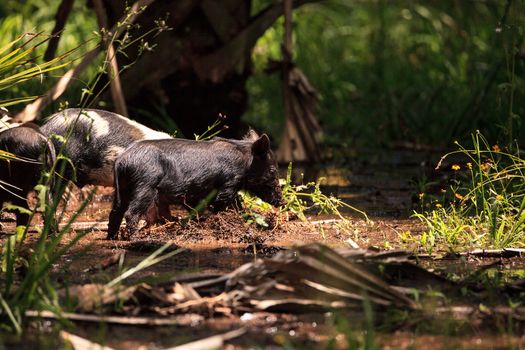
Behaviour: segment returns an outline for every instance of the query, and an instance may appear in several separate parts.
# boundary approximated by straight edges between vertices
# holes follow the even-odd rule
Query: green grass
[[[509,96],[514,95],[515,102],[523,99],[523,61],[516,56],[523,38],[523,1],[512,1],[508,16],[502,19],[507,1],[472,2],[456,1],[353,1],[332,0],[303,6],[294,12],[294,61],[321,95],[317,115],[328,136],[326,142],[337,149],[344,142],[356,147],[389,146],[397,142],[409,142],[437,146],[447,146],[454,140],[467,141],[472,130],[480,129],[491,140],[512,135],[524,139],[518,122],[525,111],[522,104],[516,104],[509,119]],[[249,79],[250,104],[244,120],[279,139],[284,122],[279,71],[269,76],[264,70],[270,60],[281,60],[280,46],[283,39],[283,24],[281,19],[259,39],[252,55],[256,74]]]
[[[307,215],[312,214],[316,215],[323,214],[327,214],[335,216],[340,221],[335,224],[345,231],[350,231],[351,223],[347,215],[343,215],[342,210],[347,210],[355,212],[362,216],[367,221],[369,221],[367,214],[363,211],[355,207],[332,195],[327,195],[321,191],[321,184],[324,179],[320,178],[315,182],[302,183],[297,185],[292,182],[292,163],[290,163],[287,170],[286,178],[280,180],[283,199],[285,204],[279,208],[279,214],[291,218],[297,218],[303,221],[308,221]],[[263,214],[274,210],[271,205],[241,190],[240,194],[243,205],[243,211],[241,214],[248,223],[253,223],[261,227],[266,228],[269,226],[265,219]],[[322,225],[319,225],[320,235],[324,235]]]
[[[428,252],[432,252],[435,248],[451,250],[466,250],[474,248],[500,248],[525,246],[525,162],[517,146],[503,150],[497,145],[490,145],[479,131],[472,136],[473,147],[468,149],[458,144],[459,149],[444,156],[442,160],[453,155],[461,155],[466,160],[461,164],[453,164],[452,169],[457,173],[451,185],[444,195],[443,199],[430,201],[430,209],[414,214],[425,225],[426,229],[419,242]],[[451,203],[445,206],[445,202]]]

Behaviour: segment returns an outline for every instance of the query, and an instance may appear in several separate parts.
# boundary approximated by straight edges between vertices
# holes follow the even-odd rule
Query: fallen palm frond
[[[238,337],[246,333],[246,328],[241,328],[228,332],[212,336],[197,340],[192,342],[177,346],[168,348],[163,350],[190,350],[213,349],[219,349],[223,348],[225,341],[233,339]]]
[[[297,311],[308,306],[332,308],[356,308],[361,307],[364,300],[368,300],[373,304],[379,306],[387,306],[392,305],[413,309],[417,308],[415,303],[362,265],[345,258],[332,249],[319,244],[301,246],[294,250],[281,252],[272,259],[260,260],[244,266],[233,272],[227,283],[227,288],[230,292],[233,304],[245,304],[261,310],[272,309],[292,311]]]
[[[114,350],[112,348],[98,344],[89,340],[68,332],[62,330],[59,333],[60,338],[71,346],[73,350]]]
[[[378,307],[393,306],[412,310],[418,308],[413,300],[406,296],[403,288],[392,286],[379,274],[377,269],[370,268],[369,264],[388,264],[388,258],[396,264],[407,259],[408,255],[400,252],[388,254],[360,251],[353,255],[347,250],[342,251],[347,257],[323,245],[313,244],[282,252],[270,259],[259,259],[252,263],[245,264],[227,275],[193,275],[156,286],[152,286],[144,283],[127,287],[113,283],[102,285],[92,284],[71,287],[60,294],[69,296],[73,300],[78,312],[102,312],[110,310],[112,306],[118,302],[129,310],[136,308],[143,310],[148,309],[162,315],[168,315],[186,312],[211,314],[218,313],[229,314],[236,310],[256,310],[302,312],[314,309],[353,308],[360,308],[365,300]]]
[[[458,282],[453,282],[414,263],[415,256],[408,251],[376,251],[360,249],[346,249],[335,250],[319,244],[311,244],[280,252],[272,258],[262,259],[246,264],[227,274],[193,273],[176,276],[172,280],[154,285],[143,283],[127,286],[120,283],[92,284],[71,287],[58,293],[62,298],[69,297],[67,304],[74,306],[75,313],[58,313],[46,311],[26,311],[25,316],[80,321],[138,325],[193,325],[213,316],[235,317],[244,313],[284,312],[297,314],[310,312],[331,311],[349,312],[375,309],[382,315],[401,312],[405,316],[400,320],[404,327],[410,327],[421,321],[439,319],[493,321],[503,317],[521,322],[525,320],[525,308],[519,304],[503,305],[484,304],[483,295],[490,291],[508,296],[509,300],[517,300],[525,289],[525,280],[518,280],[514,283],[496,286],[481,286],[479,282],[484,279],[485,266],[478,270],[478,275],[470,275]],[[223,344],[228,333],[181,345],[183,349],[199,348],[202,344]],[[464,302],[465,292],[470,297],[468,306]],[[244,331],[232,332],[233,336],[240,336]],[[448,298],[460,301],[453,306]]]

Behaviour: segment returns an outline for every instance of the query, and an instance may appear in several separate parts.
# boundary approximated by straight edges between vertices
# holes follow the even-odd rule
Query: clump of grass
[[[60,177],[54,180],[52,174],[56,171],[56,161],[51,169],[43,171],[39,183],[35,188],[37,195],[37,204],[29,213],[29,219],[27,225],[17,227],[15,233],[8,236],[0,255],[1,266],[0,271],[0,320],[4,329],[21,334],[25,311],[32,308],[57,312],[60,308],[55,290],[49,278],[49,272],[54,264],[82,237],[90,230],[83,230],[75,233],[67,243],[60,246],[65,235],[69,232],[73,224],[89,203],[94,193],[93,191],[76,212],[65,223],[61,229],[57,231],[57,224],[55,216],[66,187],[67,182]],[[29,229],[36,230],[39,235],[35,244],[29,247],[27,241]],[[42,227],[32,226],[33,219],[37,212],[42,212],[43,220]],[[54,199],[47,203],[47,193],[51,188],[51,184],[53,184]],[[24,273],[21,278],[17,278],[18,269],[23,269]],[[28,257],[23,253],[29,249],[30,253]],[[13,209],[27,210],[23,208],[15,208]],[[59,215],[61,220],[64,215]]]
[[[317,214],[331,214],[336,216],[343,221],[347,221],[347,219],[340,211],[341,208],[349,209],[358,213],[368,220],[366,213],[346,203],[340,199],[333,196],[322,193],[320,186],[324,178],[320,178],[315,182],[309,182],[305,184],[295,185],[292,182],[292,164],[290,163],[287,170],[287,174],[286,178],[280,180],[282,188],[283,198],[286,204],[281,208],[281,212],[289,212],[294,214],[303,221],[307,221],[306,212],[317,211]]]
[[[309,182],[305,184],[295,185],[292,181],[292,163],[290,163],[287,170],[287,174],[285,179],[280,179],[283,199],[285,203],[279,210],[279,214],[288,214],[296,217],[303,221],[308,221],[306,214],[312,212],[316,214],[328,214],[337,216],[340,221],[339,226],[344,227],[349,225],[349,220],[341,212],[342,207],[359,213],[368,221],[366,213],[358,209],[331,195],[327,195],[322,192],[320,187],[324,178],[320,178],[315,182]],[[273,210],[272,206],[256,197],[250,195],[244,192],[240,192],[241,197],[244,207],[243,217],[250,223],[254,223],[261,227],[268,227],[263,215],[259,214]]]
[[[452,183],[451,188],[447,190],[449,205],[445,208],[441,202],[433,209],[414,214],[427,228],[421,238],[420,244],[430,253],[436,246],[455,250],[461,247],[470,248],[492,248],[521,247],[525,246],[525,161],[522,157],[518,148],[501,149],[498,145],[491,146],[483,135],[479,131],[472,135],[473,148],[468,149],[458,144],[459,150],[444,155],[442,160],[454,154],[459,154],[465,156],[467,160],[462,164],[453,164],[452,169],[459,174]],[[442,165],[440,160],[438,168]]]
[[[219,113],[219,114],[216,120],[209,126],[207,128],[204,132],[199,135],[200,134],[194,134],[194,136],[195,140],[200,141],[209,140],[221,133],[224,130],[228,128],[228,126],[223,124],[226,117]]]

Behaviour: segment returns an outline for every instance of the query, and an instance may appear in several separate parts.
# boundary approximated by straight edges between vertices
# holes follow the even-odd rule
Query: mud
[[[322,189],[324,193],[331,193],[367,213],[371,221],[352,211],[343,212],[349,218],[349,224],[342,226],[338,217],[308,213],[308,222],[274,213],[264,214],[269,227],[265,229],[248,223],[234,209],[216,215],[207,213],[195,220],[186,222],[187,212],[179,208],[172,208],[173,221],[144,228],[128,241],[107,241],[105,237],[113,189],[98,187],[94,200],[82,214],[70,234],[66,235],[66,242],[82,229],[89,229],[87,234],[53,267],[52,276],[58,288],[72,284],[103,283],[111,280],[123,269],[133,267],[168,241],[173,246],[169,249],[184,249],[180,253],[132,276],[128,282],[147,281],[161,281],[192,272],[216,274],[226,273],[258,257],[270,257],[280,250],[304,243],[320,242],[333,247],[350,247],[354,242],[362,248],[385,249],[402,248],[415,249],[400,239],[407,232],[416,237],[422,229],[421,224],[410,216],[417,205],[418,180],[428,175],[439,158],[439,154],[427,152],[398,152],[384,154],[362,154],[349,167],[337,164],[321,169],[294,169],[294,178],[309,180],[324,177]],[[341,315],[329,313],[324,314],[296,315],[263,313],[251,314],[241,313],[207,319],[191,327],[136,327],[76,322],[74,333],[117,349],[161,349],[241,327],[248,327],[248,334],[228,342],[230,349],[267,348],[324,348],[330,342],[337,348],[347,348],[349,338],[363,339],[363,335],[352,326],[343,330],[337,323]],[[459,348],[499,348],[524,346],[524,340],[518,336],[484,333],[471,326],[461,335],[450,332],[445,335],[414,329],[377,334],[377,342],[385,349],[446,349],[450,343]],[[423,261],[424,265],[435,268],[445,274],[455,273],[459,279],[467,275],[473,266],[488,264],[498,273],[507,270],[523,270],[523,260],[464,260],[462,264],[441,262]],[[25,341],[12,337],[5,343],[14,348],[22,348],[36,344],[42,348],[56,348],[56,324],[48,321],[36,321],[31,323],[29,335]],[[63,219],[71,218],[90,189],[74,190]],[[14,230],[14,223],[4,214],[0,239]],[[123,254],[122,264],[116,263],[101,268],[101,262]],[[346,319],[363,318],[362,313],[342,315]],[[36,232],[30,239],[36,240]]]

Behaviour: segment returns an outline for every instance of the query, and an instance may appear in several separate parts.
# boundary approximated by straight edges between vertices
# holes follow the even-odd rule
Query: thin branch
[[[93,0],[95,10],[98,22],[103,35],[103,44],[105,47],[107,54],[107,59],[109,62],[109,70],[108,74],[110,82],[110,88],[112,97],[115,107],[115,111],[123,116],[128,117],[128,113],[125,100],[122,89],[121,84],[118,65],[116,56],[116,52],[113,45],[109,39],[110,33],[103,31],[108,28],[108,23],[106,11],[102,2],[102,0]]]
[[[71,69],[60,78],[56,85],[39,98],[32,103],[26,106],[24,110],[19,113],[14,117],[14,121],[21,122],[26,122],[35,120],[41,111],[49,104],[59,98],[68,87],[72,81],[76,79],[83,71],[97,56],[101,50],[101,46],[98,45],[86,54],[78,66]],[[115,33],[115,38],[119,38],[126,29],[128,27],[121,24],[124,22],[130,24],[134,22],[140,13],[142,8],[149,5],[155,1],[153,0],[139,0],[131,6],[130,11],[131,15],[125,14],[110,31]]]
[[[55,26],[51,34],[52,37],[49,41],[48,46],[44,55],[44,60],[48,61],[52,60],[55,56],[61,34],[64,28],[74,3],[74,0],[62,0],[58,8],[55,18]]]

